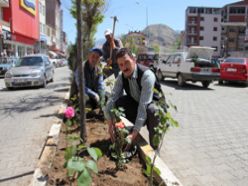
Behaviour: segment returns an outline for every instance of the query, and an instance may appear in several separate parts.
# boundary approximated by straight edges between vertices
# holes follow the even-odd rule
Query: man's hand
[[[125,148],[125,151],[128,151],[130,148],[132,144],[136,138],[138,134],[138,131],[134,129],[131,134],[130,133],[127,137],[128,141],[132,142],[128,144],[127,145]]]

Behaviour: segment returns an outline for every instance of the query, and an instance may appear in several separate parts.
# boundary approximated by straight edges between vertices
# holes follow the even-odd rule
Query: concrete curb
[[[57,122],[52,125],[49,132],[45,143],[38,162],[37,164],[37,168],[35,170],[30,184],[28,185],[31,186],[45,186],[47,183],[48,178],[46,174],[45,173],[47,169],[51,167],[57,148],[57,147],[59,140],[59,136],[62,123],[63,122],[59,119],[58,118]],[[66,107],[63,103],[59,108],[57,112],[59,114],[63,114],[64,111]],[[65,97],[64,98],[66,101],[69,97],[69,93],[66,93]]]
[[[158,155],[155,162],[155,167],[157,167],[161,172],[161,174],[159,175],[154,172],[156,181],[159,183],[165,182],[163,183],[166,183],[162,185],[171,186],[183,186],[182,184],[176,177],[173,173]],[[145,158],[145,157],[149,157],[152,159],[154,158],[155,152],[152,147],[148,144],[143,136],[139,133],[139,138],[138,142],[139,150],[141,157],[144,162]],[[122,117],[122,121],[124,122],[127,127],[132,127],[133,125],[130,121],[125,118]]]

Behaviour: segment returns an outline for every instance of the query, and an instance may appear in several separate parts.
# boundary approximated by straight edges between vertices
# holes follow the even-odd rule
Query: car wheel
[[[13,90],[13,87],[6,87],[8,91],[9,90]]]
[[[157,77],[159,81],[162,81],[164,78],[162,74],[161,70],[157,70],[156,75],[157,73]]]
[[[202,81],[202,84],[204,88],[208,88],[208,87],[210,83],[210,81]]]
[[[42,88],[45,88],[47,84],[46,77],[44,77]]]
[[[177,84],[180,86],[183,86],[185,83],[185,81],[182,75],[183,74],[179,74],[177,78],[178,78]]]
[[[223,80],[219,80],[218,83],[219,85],[223,85],[224,84]]]

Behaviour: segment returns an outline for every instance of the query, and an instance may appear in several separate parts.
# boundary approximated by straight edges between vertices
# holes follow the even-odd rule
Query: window
[[[213,22],[218,22],[218,18],[216,17],[215,16],[213,20],[215,21]]]
[[[200,21],[204,21],[204,17],[200,17]]]
[[[245,14],[245,7],[230,7],[229,12],[231,14]]]
[[[213,27],[213,31],[217,31],[219,29],[217,27]]]
[[[199,40],[200,38],[200,40],[204,40],[204,36],[200,36]]]
[[[174,60],[174,56],[173,55],[169,57],[167,61],[167,63],[172,63]]]
[[[43,6],[43,14],[45,17],[45,6]]]
[[[189,12],[192,13],[196,13],[196,8],[190,8]]]
[[[215,35],[213,38],[213,41],[217,41],[217,37]]]
[[[204,13],[204,8],[198,8],[198,13]]]
[[[42,32],[42,23],[40,23],[40,32]]]
[[[203,31],[204,31],[204,27],[200,27],[200,30]]]
[[[43,4],[39,3],[39,12],[41,15],[42,11],[42,5]]]
[[[180,55],[176,55],[174,59],[173,63],[178,64],[182,61],[181,60]]]

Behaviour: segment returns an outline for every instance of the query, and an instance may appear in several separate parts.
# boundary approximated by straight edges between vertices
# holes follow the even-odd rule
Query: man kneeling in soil
[[[100,57],[102,56],[102,52],[101,49],[96,48],[92,48],[94,49],[91,49],[89,54],[88,56],[88,60],[83,63],[84,67],[85,86],[86,102],[86,107],[88,106],[92,108],[92,109],[96,109],[98,107],[102,108],[103,105],[105,100],[105,95],[104,86],[103,75],[99,66],[98,65],[100,61]],[[78,70],[77,68],[74,74],[75,80],[78,88],[79,90],[79,79]]]
[[[159,124],[159,119],[155,115],[157,108],[155,102],[161,99],[165,99],[159,83],[156,79],[155,74],[148,68],[137,63],[131,52],[126,48],[121,48],[117,53],[116,57],[118,65],[122,73],[119,74],[117,78],[111,95],[104,110],[105,117],[107,120],[109,127],[109,132],[112,142],[116,141],[115,140],[113,117],[111,110],[113,108],[123,107],[125,111],[126,118],[135,124],[128,137],[133,143],[137,136],[142,126],[146,124],[149,132],[149,140],[151,145],[154,149],[158,148],[153,144],[153,138],[155,134],[154,128]],[[154,88],[161,93],[160,94],[154,93]],[[125,89],[126,95],[123,95]]]

